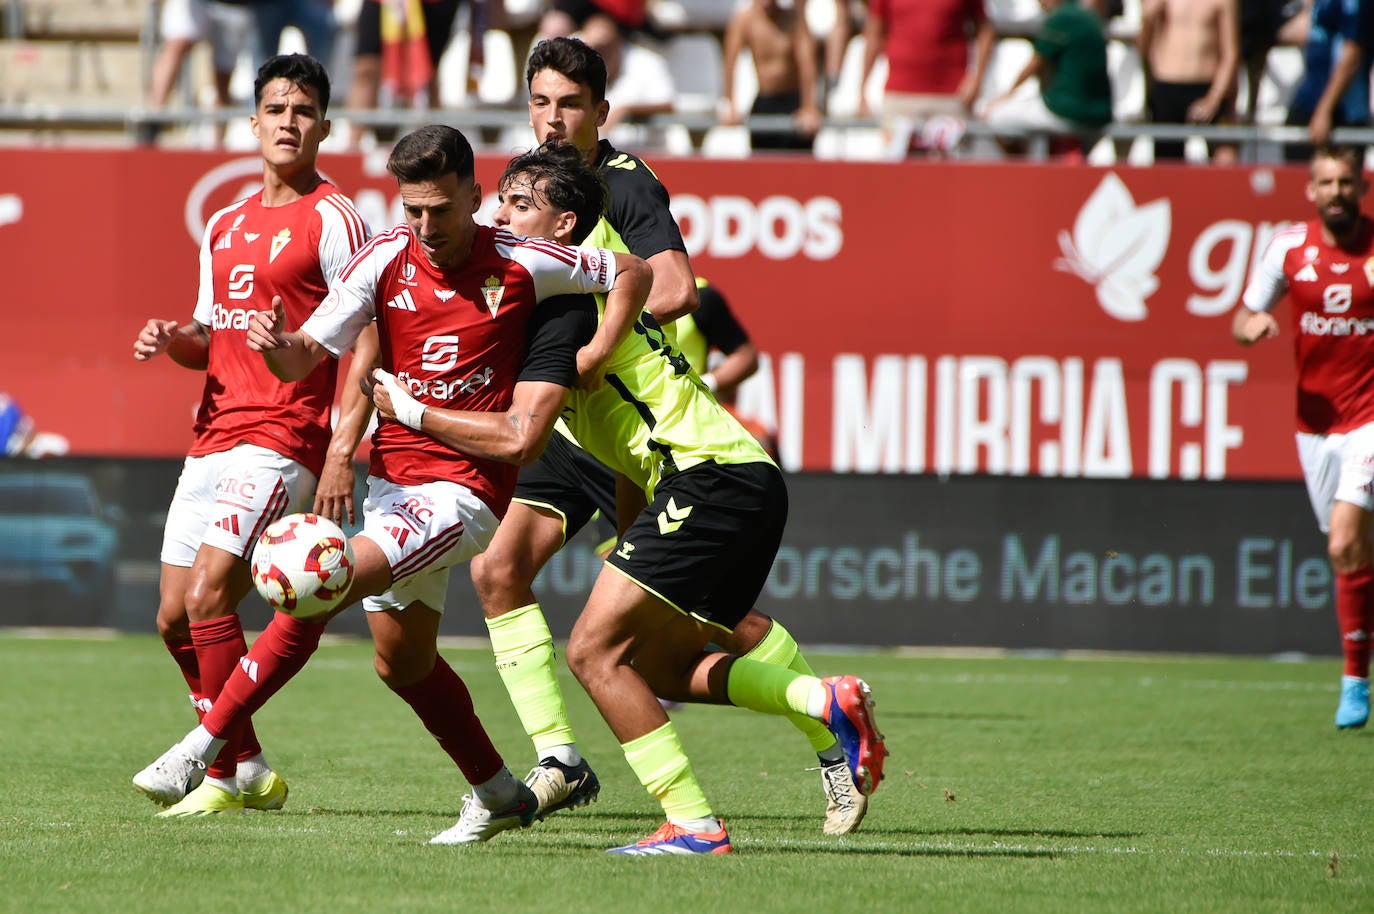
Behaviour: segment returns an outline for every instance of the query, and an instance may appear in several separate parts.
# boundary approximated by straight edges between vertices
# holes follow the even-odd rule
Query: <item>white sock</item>
[[[818,681],[811,689],[807,702],[807,716],[817,720],[822,720],[825,711],[828,706],[831,695],[830,690],[823,681]]]
[[[259,753],[249,759],[238,762],[237,767],[237,777],[240,784],[251,784],[268,774],[271,770],[269,765],[263,753]]]
[[[481,804],[489,811],[498,811],[512,804],[518,794],[518,783],[507,767],[503,767],[498,773],[486,782],[473,786],[474,793]]]
[[[678,819],[669,818],[673,825],[677,825],[690,832],[705,833],[715,832],[722,828],[721,822],[716,817],[706,817],[704,818]]]
[[[193,756],[198,758],[206,764],[210,764],[228,741],[214,737],[200,724],[183,739],[181,745]]]
[[[239,792],[238,786],[235,780],[208,777],[204,779],[204,783],[210,784],[233,796],[237,796]]]
[[[582,757],[574,744],[563,744],[549,749],[541,753],[541,759],[550,757],[567,766],[574,767],[582,761]]]

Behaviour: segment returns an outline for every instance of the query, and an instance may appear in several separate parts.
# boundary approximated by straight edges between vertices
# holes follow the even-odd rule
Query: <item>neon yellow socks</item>
[[[622,744],[627,761],[643,785],[661,804],[668,820],[679,824],[713,817],[712,810],[695,778],[673,725],[669,722],[647,734]]]
[[[752,649],[745,654],[743,658],[782,667],[808,677],[815,677],[815,673],[802,655],[798,644],[781,623],[774,619],[766,636]],[[805,735],[816,753],[822,753],[836,745],[835,737],[822,723],[806,715],[793,713],[787,716],[793,725]],[[733,671],[729,685],[733,685]]]
[[[551,634],[539,605],[535,603],[517,609],[496,618],[486,620],[498,670],[524,728],[533,741],[538,757],[543,758],[554,748],[574,744],[575,739],[557,677],[556,662]]]

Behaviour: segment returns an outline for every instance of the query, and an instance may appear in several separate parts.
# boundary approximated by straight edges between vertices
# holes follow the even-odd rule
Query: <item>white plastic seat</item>
[[[851,38],[842,61],[840,72],[827,104],[827,113],[832,117],[853,117],[857,115],[860,97],[868,99],[870,111],[876,114],[880,111],[887,77],[888,65],[885,55],[879,56],[866,83],[862,79],[864,40],[862,35],[856,35]]]
[[[675,34],[666,42],[665,55],[677,92],[675,107],[679,112],[690,113],[714,112],[722,93],[723,79],[723,62],[721,45],[715,35],[703,32]]]
[[[483,104],[497,106],[510,104],[519,100],[522,75],[516,64],[512,39],[506,31],[488,30],[484,33],[483,46],[485,57],[484,68],[477,87],[477,100]],[[460,106],[471,103],[465,80],[471,36],[464,30],[455,31],[438,65],[437,75],[440,99],[445,106]]]

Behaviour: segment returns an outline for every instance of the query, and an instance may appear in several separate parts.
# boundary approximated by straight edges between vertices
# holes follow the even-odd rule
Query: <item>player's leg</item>
[[[521,469],[516,495],[486,551],[472,559],[471,576],[486,619],[497,668],[525,730],[535,746],[537,763],[525,780],[539,798],[541,818],[559,810],[584,806],[597,799],[600,782],[578,749],[559,681],[552,635],[532,588],[535,577],[566,541],[586,524],[601,503],[614,509],[614,475],[557,433],[537,462]]]
[[[729,838],[697,782],[676,731],[657,698],[665,684],[675,686],[668,675],[656,676],[652,685],[635,664],[636,655],[651,641],[671,642],[680,674],[690,667],[713,634],[702,623],[677,612],[631,580],[606,567],[598,577],[588,603],[574,627],[568,646],[568,663],[620,743],[628,763],[648,792],[661,804],[667,822],[652,835],[639,843],[611,849],[613,853],[654,854],[725,853],[730,851]]]
[[[781,473],[769,463],[732,466],[702,465],[664,480],[650,505],[622,536],[622,546],[606,560],[609,566],[674,607],[725,632],[745,621],[765,583],[782,536],[787,514],[787,492]],[[688,677],[676,683],[670,677],[679,676],[675,657],[664,654],[661,643],[643,646],[634,662],[647,678],[661,675],[653,669],[661,668],[670,681],[652,681],[665,697],[697,701],[727,702],[772,714],[801,714],[824,723],[839,743],[858,790],[865,795],[872,793],[881,777],[886,749],[873,721],[868,686],[853,676],[821,680],[787,666],[745,658],[709,676],[718,658],[705,657]],[[789,636],[774,640],[778,660],[786,653]]]
[[[248,649],[237,607],[253,586],[248,562],[263,530],[288,511],[306,508],[316,485],[315,475],[299,463],[262,446],[243,444],[205,458],[215,496],[188,581],[186,603],[206,704],[210,709]],[[270,768],[252,725],[250,719],[219,736],[227,740],[219,755],[209,764],[203,784],[166,813],[169,818],[248,809],[278,809],[286,802],[287,783]]]
[[[332,613],[312,619],[300,619],[278,611],[230,675],[199,725],[135,776],[135,784],[147,794],[159,793],[175,797],[183,796],[200,783],[207,766],[226,745],[226,737],[245,724],[255,712],[300,671],[317,648],[328,621],[368,595],[383,593],[391,585],[392,573],[388,557],[374,540],[362,535],[351,538],[355,561],[355,577],[349,593]],[[370,497],[365,512],[375,504]]]
[[[823,833],[841,835],[856,832],[867,812],[868,799],[855,785],[842,747],[834,734],[819,721],[805,715],[791,714],[787,718],[807,739],[818,758],[826,809]],[[727,653],[747,659],[776,665],[806,676],[815,676],[813,669],[802,654],[799,646],[788,630],[777,620],[752,609],[732,631],[718,635],[713,642]]]
[[[436,844],[463,844],[484,841],[506,829],[530,825],[539,809],[533,791],[511,774],[478,719],[465,684],[438,653],[436,643],[452,566],[471,560],[489,545],[499,525],[494,512],[466,487],[445,481],[405,487],[374,479],[365,510],[365,524],[362,536],[383,553],[392,577],[389,586],[362,601],[375,647],[375,664],[378,675],[412,710],[473,787],[474,794],[464,798],[458,822],[431,841]]]
[[[1326,436],[1299,432],[1295,438],[1310,502],[1321,530],[1328,535],[1328,557],[1336,580],[1335,593],[1336,615],[1345,662],[1335,722],[1338,729],[1361,728],[1368,719],[1369,634],[1372,626],[1365,618],[1374,581],[1368,561],[1368,522],[1361,502],[1369,496],[1359,490],[1359,480],[1369,478],[1346,458],[1356,458],[1359,448],[1348,442],[1351,436],[1342,434]]]
[[[1347,434],[1341,450],[1340,480],[1331,507],[1328,538],[1328,553],[1336,579],[1336,608],[1344,658],[1341,695],[1335,721],[1338,728],[1352,729],[1364,727],[1369,717],[1370,636],[1374,633],[1374,547],[1371,543],[1370,529],[1374,514],[1374,473],[1370,470],[1374,457],[1374,426],[1365,426]]]

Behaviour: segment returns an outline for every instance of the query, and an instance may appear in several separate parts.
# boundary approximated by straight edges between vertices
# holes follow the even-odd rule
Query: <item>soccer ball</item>
[[[251,564],[252,575],[257,591],[272,608],[300,618],[308,618],[332,611],[345,596],[354,578],[355,558],[346,534],[329,519],[311,513],[287,515],[272,523],[261,536],[254,551]]]

